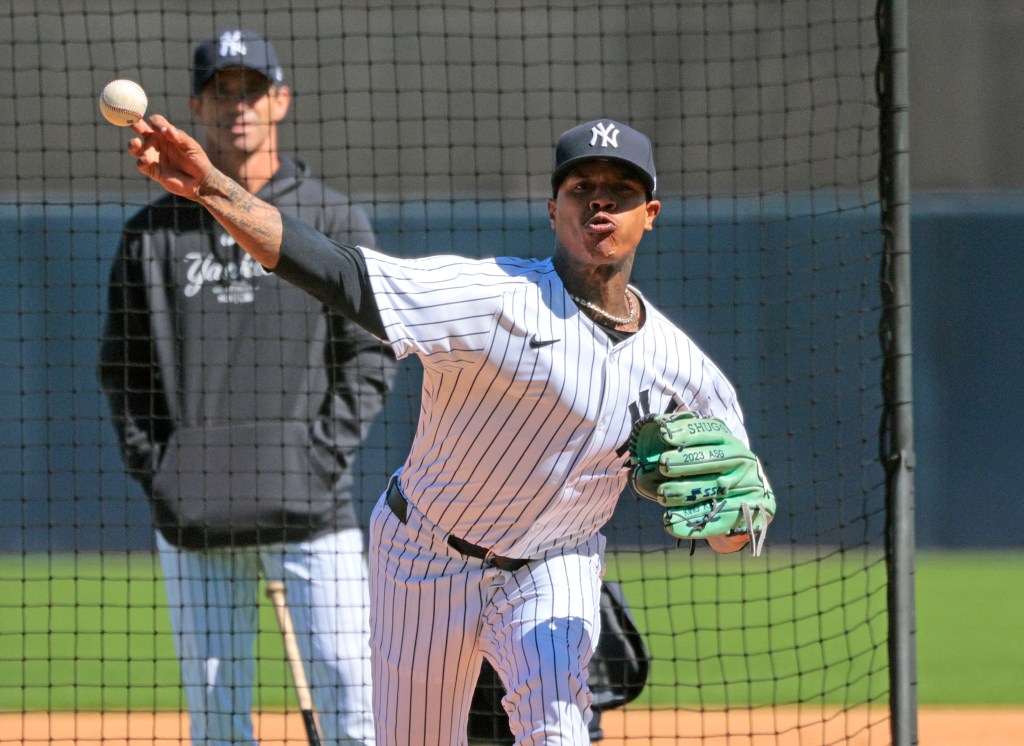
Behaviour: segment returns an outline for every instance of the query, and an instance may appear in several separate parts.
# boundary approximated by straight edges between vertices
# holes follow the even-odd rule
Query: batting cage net
[[[550,257],[555,245],[548,210],[555,139],[577,123],[606,118],[630,124],[653,140],[661,213],[638,251],[631,282],[712,357],[737,389],[752,444],[772,482],[779,506],[761,557],[678,546],[662,527],[660,506],[625,491],[607,527],[607,585],[618,592],[619,649],[592,666],[599,709],[590,737],[611,744],[888,744],[891,729],[886,474],[879,457],[884,353],[877,332],[885,308],[879,284],[884,254],[880,192],[879,11],[874,0],[675,0],[488,3],[469,0],[328,3],[311,0],[85,0],[58,3],[12,0],[0,14],[0,80],[7,93],[0,119],[0,219],[4,273],[0,281],[0,734],[21,743],[187,743],[190,725],[185,659],[202,666],[207,684],[230,665],[219,654],[176,644],[171,618],[187,624],[189,606],[224,604],[223,623],[199,632],[251,667],[232,667],[231,697],[207,701],[209,722],[254,714],[254,731],[264,744],[307,742],[281,629],[261,583],[282,565],[278,541],[303,534],[302,514],[275,534],[227,521],[206,545],[201,521],[175,534],[173,509],[147,500],[163,481],[190,478],[190,501],[245,500],[263,490],[306,493],[315,519],[348,515],[330,501],[350,493],[364,543],[373,507],[407,454],[421,411],[421,367],[415,358],[400,360],[379,412],[360,425],[324,417],[326,404],[293,396],[336,374],[346,350],[309,341],[334,332],[316,306],[261,308],[271,280],[210,220],[183,208],[137,217],[166,193],[137,172],[126,145],[132,134],[103,120],[96,99],[107,82],[126,77],[145,88],[149,108],[204,141],[216,124],[191,95],[196,84],[193,51],[198,42],[258,46],[266,75],[278,67],[291,95],[279,120],[279,148],[304,184],[297,207],[324,231],[336,215],[388,254]],[[498,695],[474,699],[473,743],[507,743]],[[225,568],[226,597],[198,583]],[[379,369],[351,385],[381,394]],[[199,295],[204,309],[186,321],[180,308]],[[339,473],[342,485],[317,497],[318,483]],[[412,645],[418,620],[394,617]],[[359,606],[348,592],[338,592],[339,615]],[[326,449],[318,460],[302,456],[310,441]],[[315,716],[324,730],[330,705],[319,704]],[[141,275],[164,277],[165,286],[145,286]],[[126,243],[135,246],[134,265],[123,264]],[[172,586],[167,556],[178,557]]]

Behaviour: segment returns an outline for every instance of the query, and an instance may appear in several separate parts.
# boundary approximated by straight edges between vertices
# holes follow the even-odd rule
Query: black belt
[[[525,566],[531,560],[510,558],[496,555],[489,550],[452,535],[448,535],[447,542],[450,546],[463,555],[480,560],[487,566],[492,566],[504,571],[513,572]],[[393,513],[403,524],[407,522],[408,516],[408,505],[406,500],[399,490],[397,484],[397,479],[392,479],[386,497],[386,503]]]

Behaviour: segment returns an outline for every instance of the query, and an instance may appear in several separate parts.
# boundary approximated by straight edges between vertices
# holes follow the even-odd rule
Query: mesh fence
[[[395,255],[549,256],[555,246],[547,215],[553,143],[560,132],[581,121],[610,116],[649,134],[655,147],[662,212],[638,253],[631,281],[717,361],[739,391],[752,441],[772,480],[780,504],[764,558],[684,551],[661,528],[658,507],[626,492],[608,526],[608,579],[619,581],[652,657],[649,681],[637,701],[602,714],[604,740],[645,743],[881,743],[889,733],[884,474],[879,464],[880,350],[879,106],[874,85],[879,53],[874,3],[866,0],[712,0],[482,3],[470,1],[327,4],[311,0],[202,3],[170,0],[38,2],[12,0],[0,14],[0,82],[9,93],[0,113],[0,249],[6,271],[0,279],[0,596],[0,713],[25,740],[90,742],[93,717],[107,717],[94,741],[186,742],[185,705],[146,488],[130,475],[96,374],[112,268],[125,222],[162,194],[135,172],[125,132],[101,120],[96,95],[109,79],[136,79],[149,93],[149,110],[201,135],[189,105],[191,48],[223,28],[242,26],[272,38],[293,97],[281,124],[281,149],[365,213],[379,248]],[[351,466],[352,494],[360,527],[409,448],[419,413],[421,374],[415,362],[401,361],[393,386]],[[253,708],[265,742],[303,739],[301,725],[287,720],[279,733],[272,717],[295,707],[278,632],[267,602],[260,597]],[[177,357],[178,394],[207,380],[223,350],[213,335],[190,357]],[[199,294],[222,284],[231,264],[214,254],[193,257]],[[315,311],[298,323],[283,317],[253,326],[253,335],[320,334]],[[208,400],[177,423],[204,425]],[[221,401],[226,422],[246,404]],[[76,712],[78,725],[62,726],[56,714]],[[232,469],[210,452],[211,468]]]

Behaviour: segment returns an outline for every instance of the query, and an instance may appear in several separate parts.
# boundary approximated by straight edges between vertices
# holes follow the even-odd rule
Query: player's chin
[[[617,263],[626,259],[630,255],[632,247],[625,245],[615,233],[610,234],[594,235],[588,236],[587,251],[592,260],[601,264]]]
[[[606,266],[610,264],[619,264],[629,257],[630,252],[614,234],[603,234],[599,235],[586,231],[560,235],[558,242],[559,246],[558,252],[563,254],[580,267],[589,266]]]
[[[225,139],[223,150],[226,152],[232,152],[238,155],[245,156],[252,156],[260,151],[261,140],[245,135],[237,135]]]

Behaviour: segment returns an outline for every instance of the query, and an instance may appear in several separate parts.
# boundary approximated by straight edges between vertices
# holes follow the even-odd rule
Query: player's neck
[[[555,266],[567,292],[583,313],[602,326],[625,332],[636,332],[643,325],[645,311],[639,297],[628,289],[628,272],[573,271],[571,263],[556,259]]]
[[[567,291],[571,294],[602,307],[612,307],[620,311],[626,311],[626,290],[632,265],[632,260],[615,264],[601,265],[584,265],[572,261],[558,253],[553,260],[554,266]]]

